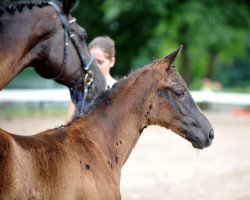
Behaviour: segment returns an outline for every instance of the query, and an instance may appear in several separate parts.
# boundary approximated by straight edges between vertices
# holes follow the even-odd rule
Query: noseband
[[[69,21],[68,22],[64,14],[57,4],[51,1],[47,3],[52,6],[60,19],[64,29],[64,54],[63,61],[61,69],[57,75],[53,78],[51,79],[57,79],[62,75],[65,68],[66,63],[68,54],[68,45],[69,45],[68,41],[68,37],[69,37],[75,48],[79,57],[81,65],[82,70],[81,74],[81,78],[75,82],[73,86],[70,88],[70,91],[80,88],[84,86],[84,97],[86,98],[88,94],[90,88],[93,88],[93,79],[94,73],[91,69],[90,71],[91,66],[95,59],[94,57],[90,57],[89,61],[88,61],[87,65],[85,65],[84,58],[79,46],[74,37],[74,35],[72,29],[70,28],[70,24],[75,22],[77,20],[74,18]]]

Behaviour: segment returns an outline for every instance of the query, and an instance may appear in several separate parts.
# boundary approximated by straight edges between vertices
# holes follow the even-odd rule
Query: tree
[[[109,35],[115,40],[117,53],[117,63],[112,72],[118,75],[123,75],[128,73],[131,69],[133,60],[145,49],[145,45],[153,35],[158,22],[160,21],[160,15],[155,7],[158,7],[157,2],[153,1],[145,1],[139,0],[135,1],[131,0],[123,0],[119,1],[107,0],[104,1],[100,0],[87,0],[89,1],[80,2],[74,14],[87,31],[90,39],[91,39],[98,35]]]
[[[246,40],[246,36],[249,31],[249,7],[247,1],[236,1],[232,0],[226,1],[223,0],[219,1],[212,0],[208,1],[189,0],[191,1],[176,0],[178,1],[161,1],[163,7],[167,8],[164,14],[165,21],[164,28],[161,28],[162,32],[158,36],[162,36],[164,32],[168,37],[162,39],[164,44],[177,44],[175,45],[183,44],[184,46],[181,71],[187,83],[195,82],[195,79],[200,79],[203,77],[213,78],[214,74],[214,70],[221,62],[225,62],[229,63],[233,61],[235,57],[243,56],[247,46]]]

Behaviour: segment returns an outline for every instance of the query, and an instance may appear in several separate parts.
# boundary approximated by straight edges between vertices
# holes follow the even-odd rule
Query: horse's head
[[[42,49],[43,53],[39,52],[40,59],[33,61],[36,70],[42,77],[54,79],[58,82],[63,84],[73,89],[82,89],[90,84],[93,75],[95,90],[97,94],[105,90],[105,80],[96,64],[90,55],[86,43],[87,35],[85,29],[76,23],[76,19],[72,17],[69,13],[71,9],[75,4],[75,0],[64,0],[62,6],[57,2],[52,1],[48,2],[49,11],[52,19],[54,19],[54,23],[53,31],[46,39],[41,42]],[[44,26],[49,23],[53,23],[49,20],[44,22]],[[48,17],[44,19],[50,18]]]
[[[87,73],[86,81],[88,86],[92,79],[92,71],[95,87],[96,94],[105,90],[105,80],[95,62],[93,63],[87,48],[86,41],[86,31],[76,23],[76,20],[69,13],[76,0],[64,0],[62,5],[57,1],[50,0],[50,2],[44,1],[37,3],[31,1],[27,2],[17,2],[0,4],[0,55],[1,59],[0,64],[0,90],[25,68],[31,66],[44,78],[53,79],[62,84],[75,89],[82,89],[84,84],[84,77]]]
[[[151,124],[160,124],[160,125],[170,129],[192,143],[193,147],[200,149],[210,146],[211,143],[214,137],[214,132],[212,127],[210,123],[198,107],[191,96],[186,84],[182,78],[178,73],[174,67],[173,64],[181,50],[181,48],[175,52],[156,62],[153,67],[157,72],[160,81],[158,83],[157,88],[154,99],[154,103],[150,106],[150,112],[148,113]]]

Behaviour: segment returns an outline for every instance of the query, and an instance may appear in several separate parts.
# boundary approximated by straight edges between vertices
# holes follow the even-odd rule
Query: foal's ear
[[[170,67],[171,66],[172,66],[181,52],[183,47],[183,45],[181,45],[179,49],[172,53],[168,55],[164,58],[162,59],[168,62]]]
[[[72,9],[75,4],[76,0],[64,0],[63,3],[63,10],[66,15],[69,15],[70,10]]]

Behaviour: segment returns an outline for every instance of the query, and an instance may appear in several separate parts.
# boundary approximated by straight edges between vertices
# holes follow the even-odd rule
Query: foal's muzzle
[[[210,146],[212,142],[212,141],[214,138],[214,131],[215,130],[211,129],[206,133],[189,133],[186,135],[186,139],[190,142],[191,142],[193,147],[198,149],[202,149]]]

